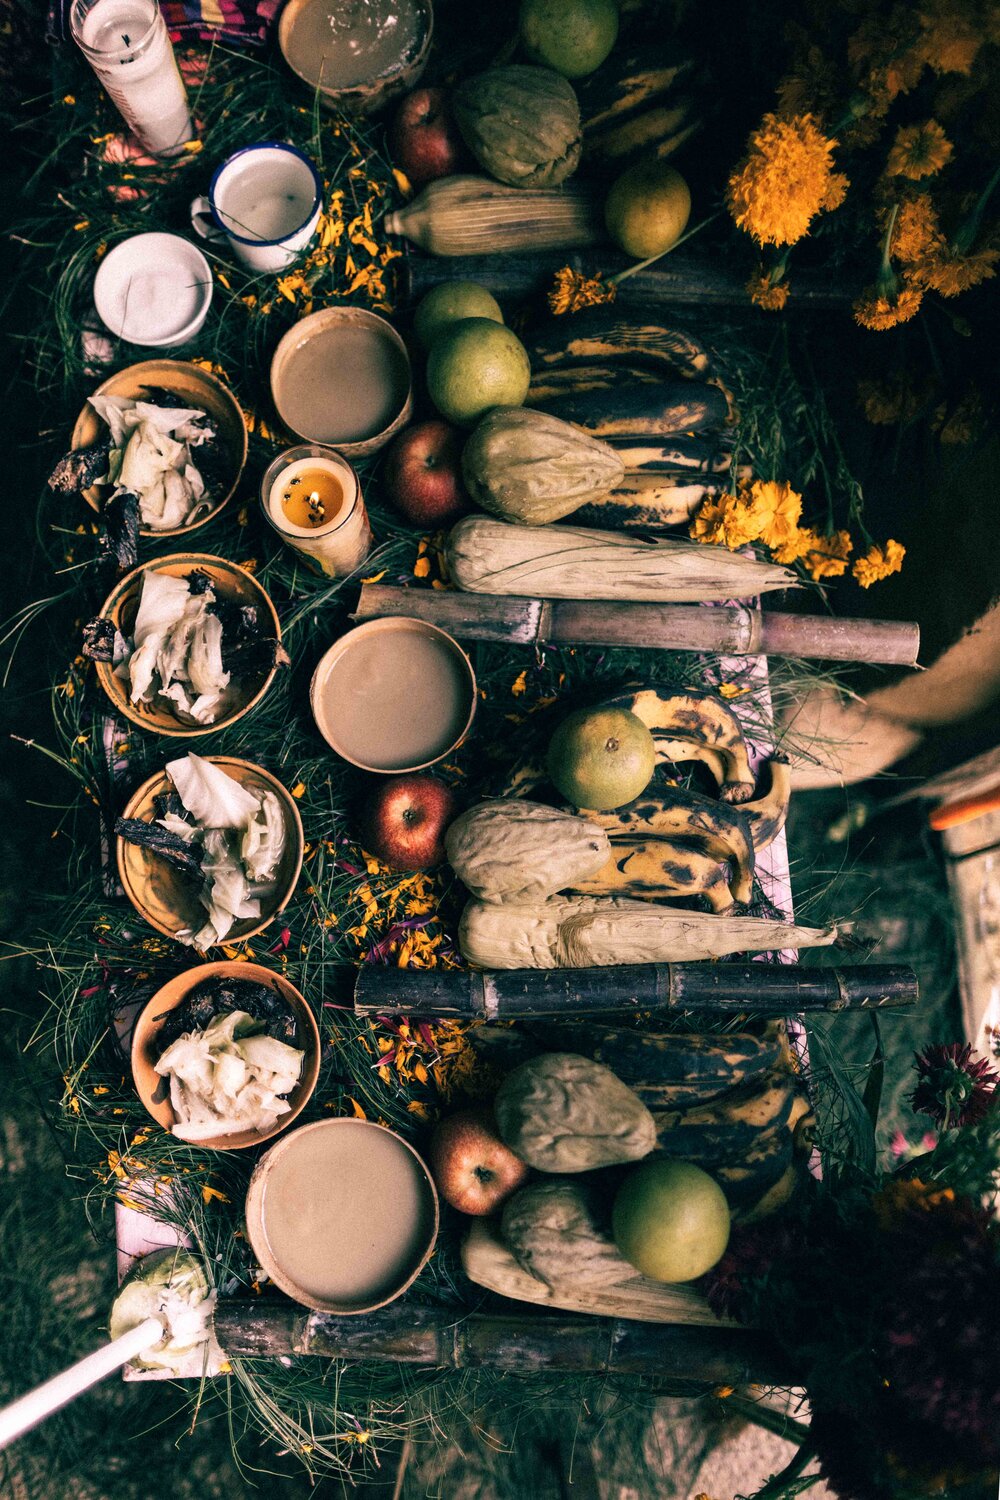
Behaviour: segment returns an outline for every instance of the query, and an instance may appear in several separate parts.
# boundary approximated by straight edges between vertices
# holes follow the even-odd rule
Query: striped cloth
[[[173,41],[218,40],[239,47],[261,47],[268,39],[283,0],[160,0],[160,5]],[[69,14],[72,0],[50,0],[46,35],[49,41],[61,42],[70,39]]]

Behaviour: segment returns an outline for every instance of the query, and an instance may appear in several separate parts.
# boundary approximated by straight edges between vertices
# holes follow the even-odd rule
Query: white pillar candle
[[[71,14],[71,31],[104,88],[141,144],[154,155],[176,155],[194,134],[187,96],[162,14],[155,0],[75,0]]]
[[[312,559],[324,573],[332,577],[346,577],[360,567],[372,548],[372,533],[358,478],[350,464],[334,450],[316,445],[301,445],[283,452],[269,467],[262,480],[261,501],[266,518],[289,546]]]

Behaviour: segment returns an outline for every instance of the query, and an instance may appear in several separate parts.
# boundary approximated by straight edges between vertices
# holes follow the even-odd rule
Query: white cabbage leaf
[[[167,763],[166,770],[185,808],[204,829],[243,829],[259,810],[259,798],[211,762],[193,752]]]
[[[262,882],[273,878],[284,852],[286,838],[284,817],[280,803],[273,792],[266,790],[262,794],[259,812],[250,820],[242,839],[240,849],[241,858],[251,880]]]
[[[257,1030],[258,1024],[246,1012],[234,1011],[215,1017],[203,1031],[186,1033],[166,1049],[156,1064],[156,1072],[169,1079],[171,1103],[176,1117],[173,1134],[191,1142],[250,1129],[267,1131],[291,1106],[285,1096],[295,1087],[301,1073],[304,1053]]]

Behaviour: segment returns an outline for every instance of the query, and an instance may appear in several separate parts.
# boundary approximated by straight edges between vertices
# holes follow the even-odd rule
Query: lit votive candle
[[[155,156],[175,155],[195,136],[187,96],[163,17],[156,0],[74,0],[70,16],[71,32],[106,91],[141,144]]]
[[[349,463],[334,450],[316,445],[301,445],[281,453],[264,474],[261,489],[261,502],[266,518],[289,546],[306,556],[330,577],[346,577],[362,564],[372,548],[372,533],[357,475]]]

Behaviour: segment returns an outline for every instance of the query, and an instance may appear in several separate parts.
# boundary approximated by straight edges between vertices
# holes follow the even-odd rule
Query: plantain
[[[758,1199],[748,1207],[737,1211],[733,1214],[734,1221],[744,1224],[752,1224],[769,1217],[778,1212],[788,1204],[801,1189],[806,1179],[806,1175],[799,1164],[793,1161],[773,1185]]]
[[[746,743],[738,718],[717,694],[692,690],[681,692],[660,689],[652,685],[637,685],[604,700],[602,705],[623,708],[635,714],[649,729],[656,743],[658,760],[684,761],[683,745],[700,746],[721,756],[726,773],[720,781],[720,796],[725,802],[744,803],[754,795],[754,778],[750,767]]]
[[[794,1077],[776,1069],[743,1087],[732,1091],[713,1101],[684,1109],[654,1112],[659,1151],[702,1165],[735,1167],[753,1165],[755,1152],[769,1156],[772,1142],[779,1133],[791,1141],[790,1121],[796,1101],[801,1098],[801,1086]]]
[[[572,524],[617,530],[656,531],[687,524],[704,500],[717,496],[727,488],[726,481],[693,480],[690,471],[674,471],[675,478],[667,470],[653,480],[627,475],[614,489],[572,513]]]
[[[737,1212],[749,1212],[784,1175],[794,1162],[792,1136],[787,1127],[782,1127],[772,1133],[755,1148],[750,1150],[740,1162],[733,1164],[712,1164],[712,1174],[722,1188],[732,1209]]]
[[[732,465],[732,449],[724,434],[702,433],[689,436],[681,435],[660,443],[634,442],[616,439],[612,443],[628,474],[640,477],[654,478],[661,472],[673,473],[680,470],[708,474],[728,474]]]
[[[687,379],[705,380],[710,372],[710,357],[703,344],[685,329],[635,317],[631,320],[613,306],[604,305],[590,308],[547,322],[526,344],[533,371],[576,364],[585,365],[620,359],[636,362],[661,372],[665,378],[680,376]]]
[[[667,46],[661,43],[632,51],[622,56],[615,52],[589,76],[573,81],[580,105],[585,139],[637,113],[644,111],[676,90],[694,72],[694,61],[690,55],[675,46],[669,56]]]
[[[630,116],[612,128],[585,136],[584,159],[593,164],[622,170],[638,158],[654,156],[667,160],[703,126],[703,120],[697,112],[694,98],[686,98],[675,104],[670,102]]]
[[[613,438],[663,438],[684,433],[719,429],[728,421],[730,406],[727,395],[719,386],[705,382],[666,380],[654,385],[636,382],[599,392],[571,392],[535,403],[536,408],[606,440]]]
[[[612,857],[594,875],[580,879],[568,888],[575,893],[609,895],[619,894],[646,899],[672,899],[701,895],[707,898],[711,910],[720,914],[729,913],[736,902],[748,904],[752,893],[752,867],[724,855],[708,841],[686,835],[663,838],[612,840]]]
[[[683,1034],[599,1024],[589,1020],[532,1021],[527,1028],[531,1036],[552,1050],[579,1053],[606,1065],[650,1107],[664,1110],[708,1101],[782,1066],[782,1036],[770,1029],[759,1035],[748,1032],[734,1032],[723,1035]]]
[[[740,813],[749,823],[752,842],[757,852],[767,847],[784,827],[789,807],[792,781],[790,765],[778,758],[774,757],[767,761],[762,769],[761,781],[766,789],[751,801],[743,803],[739,808]]]
[[[550,366],[532,376],[526,404],[531,406],[569,394],[585,394],[613,389],[623,384],[658,384],[661,378],[660,373],[653,367],[622,359],[582,365]]]

